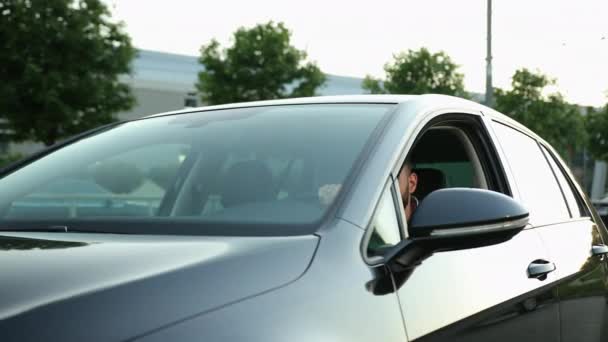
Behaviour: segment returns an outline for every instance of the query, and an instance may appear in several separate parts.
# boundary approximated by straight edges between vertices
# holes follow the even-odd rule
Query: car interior
[[[439,126],[431,128],[423,134],[416,144],[409,157],[414,167],[413,171],[418,175],[418,185],[414,194],[419,200],[423,200],[428,194],[438,189],[456,187],[465,187],[487,189],[488,185],[479,157],[471,141],[465,132],[458,127],[444,126]]]
[[[276,109],[278,114],[250,115],[245,119],[200,124],[179,118],[171,119],[169,128],[181,132],[182,120],[193,130],[186,136],[173,135],[170,142],[151,134],[133,146],[108,145],[101,157],[83,157],[81,162],[72,161],[73,170],[67,170],[55,179],[37,178],[41,185],[32,184],[30,190],[8,205],[3,216],[7,219],[26,220],[36,213],[44,213],[45,218],[59,219],[63,218],[84,219],[121,217],[144,218],[156,217],[197,219],[212,222],[238,222],[310,223],[322,217],[331,203],[320,198],[320,189],[327,185],[339,185],[344,183],[355,160],[374,126],[368,124],[372,118],[368,115],[358,115],[346,122],[340,117],[326,116],[318,120],[309,120],[310,115],[282,115],[287,110],[304,112],[306,108]],[[314,142],[306,126],[323,119],[324,124],[316,128]],[[270,115],[277,116],[271,127],[265,118]],[[343,109],[343,116],[352,116],[352,108]],[[195,130],[205,132],[194,135]]]
[[[488,189],[488,181],[477,151],[465,126],[447,125],[436,125],[426,130],[415,143],[413,148],[407,158],[413,166],[413,170],[418,176],[417,188],[412,195],[421,201],[432,192],[441,189],[458,187]],[[366,253],[371,257],[381,255],[401,239],[393,235],[391,229],[385,229],[384,222],[394,216],[394,212],[384,210],[386,206],[378,206],[382,208],[376,213],[376,217],[373,222],[374,228],[369,240]]]

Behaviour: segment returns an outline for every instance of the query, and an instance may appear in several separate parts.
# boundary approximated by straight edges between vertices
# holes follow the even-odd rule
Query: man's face
[[[398,178],[399,186],[403,201],[405,207],[409,204],[410,196],[416,190],[417,184],[418,179],[416,173],[411,172],[410,168],[406,163],[402,168],[399,174]]]

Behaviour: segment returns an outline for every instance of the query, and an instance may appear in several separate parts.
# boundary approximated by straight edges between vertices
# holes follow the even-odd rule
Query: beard
[[[409,205],[410,199],[409,186],[409,182],[407,182],[405,188],[405,189],[402,194],[402,199],[404,207],[405,209]]]

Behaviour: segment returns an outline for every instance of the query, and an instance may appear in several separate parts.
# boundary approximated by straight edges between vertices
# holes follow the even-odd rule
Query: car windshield
[[[384,104],[307,104],[215,110],[156,117],[127,122],[85,137],[4,176],[0,181],[0,229],[41,229],[58,226],[77,231],[137,233],[256,235],[283,235],[300,234],[312,231],[331,206],[367,142],[394,105]]]

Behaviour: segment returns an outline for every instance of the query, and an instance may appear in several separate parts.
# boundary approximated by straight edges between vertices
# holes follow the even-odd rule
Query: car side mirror
[[[514,232],[519,232],[527,225],[529,214],[527,210],[512,198],[500,193],[487,190],[464,188],[449,188],[435,191],[429,194],[420,204],[414,213],[410,222],[409,234],[413,239],[434,239],[438,240],[463,237],[470,237],[483,238],[493,234],[507,231]]]
[[[409,239],[405,240],[385,255],[385,263],[401,268],[410,268],[415,266],[435,252],[442,251],[466,249],[487,246],[507,241],[517,234],[527,225],[529,214],[525,208],[512,198],[503,194],[488,190],[465,188],[450,188],[437,190],[431,193],[421,202],[411,218],[409,225]]]

